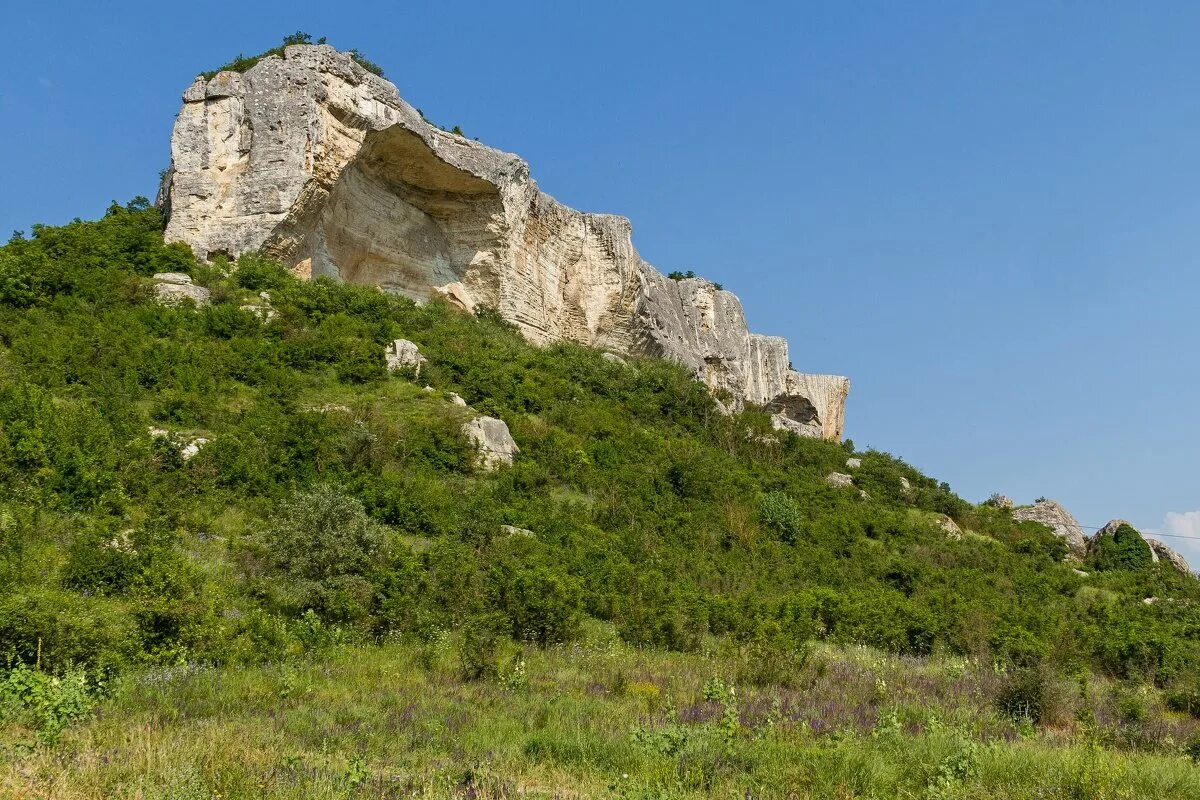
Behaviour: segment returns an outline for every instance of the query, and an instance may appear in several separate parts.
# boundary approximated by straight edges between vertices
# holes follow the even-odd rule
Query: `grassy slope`
[[[798,673],[795,687],[744,688],[731,698],[713,676],[736,677],[747,665],[734,653],[677,654],[629,650],[612,636],[597,635],[574,646],[525,650],[522,670],[490,682],[462,682],[450,641],[342,649],[315,661],[237,670],[161,670],[126,679],[93,720],[69,732],[58,749],[39,751],[16,762],[0,784],[9,796],[68,798],[245,798],[605,796],[621,797],[978,798],[1192,798],[1200,795],[1200,772],[1179,756],[1109,750],[1054,731],[1022,737],[983,700],[995,673],[955,659],[896,659],[863,649],[820,649]]]
[[[15,662],[41,666],[0,683],[0,739],[10,793],[133,796],[144,771],[147,796],[255,796],[257,781],[279,796],[342,794],[357,777],[366,796],[394,793],[409,780],[449,791],[477,772],[496,789],[570,786],[598,793],[628,772],[630,792],[732,792],[759,785],[822,796],[940,796],[972,796],[1028,796],[1039,786],[1067,787],[1065,796],[1190,796],[1194,771],[1180,756],[1197,723],[1167,706],[1200,708],[1195,671],[1200,587],[1163,566],[1076,575],[1048,530],[962,499],[897,459],[868,451],[850,490],[825,486],[826,473],[845,470],[850,447],[774,434],[764,414],[719,415],[708,393],[674,366],[644,359],[622,368],[579,346],[533,349],[502,323],[322,281],[299,284],[272,266],[247,258],[232,276],[194,263],[186,248],[163,246],[154,210],[114,207],[103,221],[47,228],[0,250],[0,645]],[[278,561],[280,519],[325,485],[362,506],[387,539],[362,568],[327,552],[332,568],[315,580]],[[475,473],[449,391],[508,422],[523,451],[515,467],[490,476]],[[155,271],[188,271],[214,291],[211,309],[161,308],[150,299],[147,277]],[[67,694],[37,676],[107,682],[98,718],[58,734],[44,721],[78,716],[56,706]],[[431,363],[418,382],[382,371],[382,344],[401,335],[417,342]],[[148,426],[213,440],[189,462]],[[268,290],[279,318],[266,325],[238,307]],[[969,533],[952,542],[935,522],[948,513]],[[737,688],[736,701],[712,685],[706,702],[702,685],[716,677]],[[523,644],[529,682],[519,681],[517,639]],[[502,536],[502,524],[532,529],[534,537]],[[857,643],[905,656],[863,655]]]

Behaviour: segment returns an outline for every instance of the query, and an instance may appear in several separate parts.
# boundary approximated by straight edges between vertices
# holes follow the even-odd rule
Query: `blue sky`
[[[181,92],[198,72],[271,46],[298,29],[365,52],[431,120],[525,156],[543,189],[577,208],[628,215],[641,253],[662,270],[693,269],[739,293],[755,330],[789,337],[797,369],[850,375],[848,434],[857,444],[894,452],[977,501],[998,490],[1023,503],[1043,494],[1060,500],[1087,526],[1124,516],[1143,528],[1200,536],[1198,316],[1200,213],[1200,5],[1192,3],[741,3],[500,4],[463,1],[452,3],[8,3],[0,72],[0,231],[98,216],[110,200],[153,194]],[[1200,542],[1170,539],[1196,564],[1200,566]]]

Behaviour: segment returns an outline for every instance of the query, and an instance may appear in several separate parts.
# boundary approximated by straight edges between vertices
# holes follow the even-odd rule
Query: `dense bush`
[[[746,681],[777,680],[805,652],[808,639],[866,643],[903,653],[968,653],[1021,670],[1084,665],[1189,691],[1195,684],[1198,585],[1163,568],[1144,569],[1144,546],[1120,533],[1096,555],[1102,570],[1083,580],[1068,567],[1060,539],[1036,523],[1017,523],[998,507],[972,505],[902,461],[879,451],[859,453],[853,490],[829,487],[823,476],[846,468],[848,446],[776,433],[761,410],[723,415],[710,392],[680,367],[648,358],[610,364],[595,351],[567,343],[536,349],[488,308],[473,316],[323,279],[302,283],[268,260],[247,255],[234,264],[199,265],[181,245],[163,245],[160,214],[140,199],[95,221],[36,228],[0,249],[0,577],[0,647],[24,662],[64,671],[72,663],[110,671],[145,662],[274,660],[336,638],[462,632],[470,675],[492,674],[512,638],[544,645],[570,640],[587,617],[611,622],[628,643],[695,650],[716,634],[748,654]],[[471,412],[442,399],[450,390],[508,423],[522,450],[515,466],[493,474],[476,474],[461,425]],[[159,271],[187,272],[214,292],[211,308],[169,308],[153,303],[147,276]],[[417,342],[428,361],[419,383],[383,370],[383,345],[401,336]],[[241,310],[265,291],[276,314],[269,323]],[[944,513],[968,533],[951,542],[934,522]],[[1036,714],[1030,688],[1013,684],[1013,702]],[[209,442],[185,460],[182,448],[200,437]],[[1179,602],[1144,605],[1150,595],[1176,597]]]
[[[1127,524],[1120,524],[1112,534],[1104,534],[1097,537],[1092,546],[1091,561],[1098,570],[1135,570],[1149,567],[1153,561],[1152,551],[1138,531]]]

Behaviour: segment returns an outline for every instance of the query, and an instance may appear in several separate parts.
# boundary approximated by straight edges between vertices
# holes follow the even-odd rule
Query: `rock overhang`
[[[218,252],[231,256],[260,249],[306,276],[325,275],[422,299],[442,294],[465,308],[492,305],[536,344],[568,339],[619,353],[659,356],[682,363],[715,389],[775,411],[778,426],[804,435],[841,438],[849,380],[840,376],[811,375],[791,370],[787,341],[749,332],[739,298],[702,279],[673,280],[643,261],[632,244],[632,226],[625,216],[577,212],[539,190],[522,158],[433,127],[387,82],[327,45],[293,45],[242,73],[222,72],[188,86],[172,137],[172,162],[160,196],[168,213],[167,240],[188,242],[201,257]]]

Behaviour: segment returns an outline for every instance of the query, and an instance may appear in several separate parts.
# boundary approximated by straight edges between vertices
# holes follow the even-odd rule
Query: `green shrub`
[[[759,516],[762,523],[767,527],[777,533],[784,542],[794,543],[803,530],[803,512],[798,503],[785,493],[775,491],[764,494],[761,498],[759,504]]]
[[[69,668],[61,675],[55,675],[18,664],[0,678],[0,723],[27,724],[36,731],[39,741],[46,745],[56,744],[65,728],[73,721],[86,714],[95,706],[97,689],[82,668]]]
[[[1036,725],[1043,717],[1048,709],[1050,698],[1048,684],[1050,679],[1044,671],[1038,668],[1026,667],[1017,670],[1006,677],[997,694],[996,703],[999,710],[1015,721]]]
[[[459,652],[461,673],[466,680],[494,679],[499,674],[509,633],[509,620],[502,614],[494,612],[477,614],[468,618],[462,626],[462,638]]]
[[[1127,524],[1120,524],[1111,535],[1105,534],[1097,537],[1092,546],[1091,561],[1095,568],[1101,570],[1136,570],[1148,567],[1153,563],[1152,551],[1138,531]]]
[[[287,607],[297,613],[311,608],[324,618],[338,620],[361,620],[371,609],[374,590],[369,578],[388,551],[389,535],[385,527],[368,518],[361,503],[329,485],[321,485],[309,490],[292,494],[266,533],[273,565],[283,578],[281,593],[287,600]]]

